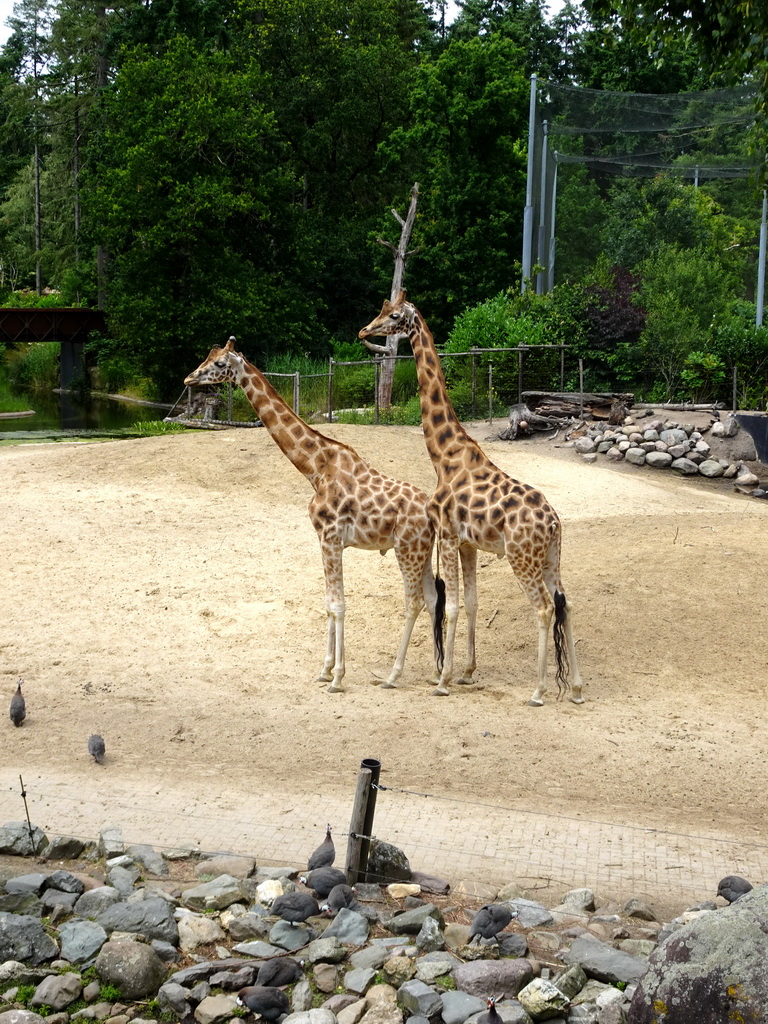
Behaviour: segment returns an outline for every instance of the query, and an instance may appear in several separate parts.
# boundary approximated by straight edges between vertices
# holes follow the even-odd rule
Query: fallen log
[[[617,424],[621,423],[629,410],[634,404],[634,393],[567,393],[527,391],[520,396],[525,404],[533,411],[545,417],[605,419]]]
[[[499,439],[506,440],[513,440],[520,436],[529,436],[535,432],[552,430],[557,431],[563,424],[560,418],[545,416],[533,411],[524,403],[519,403],[510,407],[509,416],[509,426],[499,434]]]

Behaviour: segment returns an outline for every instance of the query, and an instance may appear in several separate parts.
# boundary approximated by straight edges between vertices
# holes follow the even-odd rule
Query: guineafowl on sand
[[[10,718],[15,727],[20,727],[26,717],[26,705],[21,690],[22,681],[21,677],[18,681],[17,688],[11,700],[9,712]]]
[[[105,743],[102,737],[97,734],[92,734],[88,740],[88,753],[94,758],[95,762],[101,764],[103,761],[105,754]]]

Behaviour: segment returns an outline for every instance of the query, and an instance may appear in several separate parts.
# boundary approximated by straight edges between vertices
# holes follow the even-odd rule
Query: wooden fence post
[[[333,416],[333,374],[334,360],[332,356],[329,360],[328,387],[327,402],[327,422],[331,424]]]
[[[378,782],[381,764],[377,759],[364,759],[361,763],[350,822],[345,869],[348,884],[352,885],[365,879],[371,831],[373,826],[377,791],[375,787]]]

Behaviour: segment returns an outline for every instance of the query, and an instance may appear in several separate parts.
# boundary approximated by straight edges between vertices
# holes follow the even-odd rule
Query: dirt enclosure
[[[324,802],[351,799],[360,758],[379,757],[390,785],[515,807],[607,821],[761,841],[766,829],[766,679],[768,628],[765,589],[768,503],[735,494],[728,482],[681,479],[661,471],[584,464],[576,454],[538,441],[509,443],[489,440],[487,425],[472,430],[500,469],[541,488],[564,522],[563,580],[571,603],[587,703],[558,702],[552,690],[543,708],[526,706],[535,683],[536,633],[533,615],[506,562],[480,555],[477,682],[442,699],[430,696],[431,647],[426,614],[417,623],[401,689],[382,691],[371,673],[389,670],[402,624],[402,589],[394,555],[346,551],[347,692],[331,695],[316,679],[324,654],[325,615],[319,545],[306,513],[311,490],[262,429],[200,432],[102,444],[19,446],[0,449],[0,532],[2,536],[0,680],[9,699],[19,675],[24,677],[30,717],[23,728],[4,727],[1,781],[6,795],[19,782],[69,786],[87,802],[117,792],[148,802],[160,792],[193,794],[199,806],[236,809],[255,794],[278,793],[286,809],[306,805],[307,821],[325,823]],[[322,429],[353,446],[377,468],[431,490],[433,475],[419,428],[333,426]],[[86,755],[90,731],[106,737],[108,762],[100,769]]]

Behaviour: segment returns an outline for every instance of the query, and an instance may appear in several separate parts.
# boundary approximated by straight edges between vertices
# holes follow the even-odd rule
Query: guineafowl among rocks
[[[475,1024],[503,1024],[503,1019],[496,1009],[496,1000],[492,997],[487,997],[486,1002],[488,1009],[476,1018]]]
[[[359,910],[359,905],[356,899],[356,889],[344,883],[335,886],[330,890],[326,902],[322,904],[320,909],[324,913],[330,913],[335,914],[342,909]]]
[[[88,738],[88,753],[94,758],[95,762],[101,764],[103,761],[105,754],[105,743],[101,735],[93,734]]]
[[[753,886],[749,881],[739,876],[733,875],[724,877],[720,882],[718,886],[717,895],[723,897],[729,904],[735,902],[742,896],[752,890]]]
[[[313,852],[308,859],[307,870],[310,872],[316,869],[332,865],[334,862],[336,853],[334,843],[331,834],[332,828],[328,823],[325,837],[323,841]]]
[[[289,1012],[289,1001],[285,993],[276,987],[256,985],[246,987],[240,990],[237,995],[237,1004],[246,1007],[254,1013],[269,1021],[277,1021],[279,1017]]]
[[[21,687],[23,680],[19,678],[16,691],[11,699],[9,712],[10,718],[14,726],[19,727],[21,726],[26,717],[26,708],[25,699],[22,694]]]
[[[309,893],[301,892],[290,892],[276,898],[271,905],[270,913],[290,922],[295,923],[303,922],[309,917],[319,915],[320,911],[318,903]]]
[[[318,897],[322,899],[327,897],[335,886],[346,883],[346,876],[345,872],[330,866],[320,868],[316,869],[301,877],[302,882],[315,892]]]
[[[299,980],[303,973],[300,963],[291,958],[276,957],[261,964],[256,975],[256,985],[260,987],[280,987],[290,985]]]
[[[474,916],[471,923],[469,933],[469,940],[471,945],[476,939],[495,940],[497,935],[514,919],[518,916],[517,911],[505,903],[487,904],[479,909]]]

